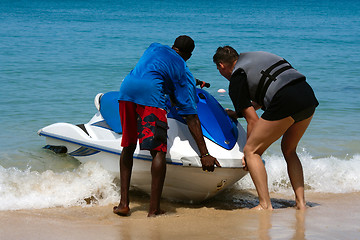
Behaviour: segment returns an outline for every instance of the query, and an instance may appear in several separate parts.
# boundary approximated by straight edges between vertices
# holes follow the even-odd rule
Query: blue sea
[[[195,40],[196,48],[187,64],[195,77],[212,84],[208,90],[224,107],[233,108],[227,93],[218,93],[218,89],[228,89],[228,81],[221,76],[212,62],[212,56],[218,46],[231,45],[239,52],[252,51],[268,51],[282,56],[307,77],[320,103],[312,122],[297,148],[304,167],[306,191],[317,193],[351,193],[360,191],[360,4],[355,0],[344,1],[326,0],[282,1],[278,0],[208,1],[141,0],[137,1],[83,0],[0,0],[0,84],[0,210],[5,210],[75,206],[87,205],[85,199],[95,197],[100,205],[119,201],[118,188],[109,173],[96,163],[81,164],[73,158],[55,154],[42,148],[46,140],[36,134],[39,129],[55,122],[85,123],[97,112],[92,101],[97,93],[118,90],[122,80],[135,65],[146,48],[153,42],[171,45],[177,36],[187,34]],[[269,187],[272,192],[292,193],[286,170],[286,165],[280,151],[279,142],[275,142],[263,155],[268,173]],[[234,189],[255,189],[248,175],[235,185]],[[246,122],[240,120],[244,127]]]

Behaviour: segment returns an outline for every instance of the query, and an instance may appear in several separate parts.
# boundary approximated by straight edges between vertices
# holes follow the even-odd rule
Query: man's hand
[[[212,172],[214,171],[214,165],[218,166],[216,167],[221,167],[221,166],[217,160],[217,159],[211,156],[211,155],[207,155],[203,157],[201,157],[200,161],[201,159],[202,167],[203,171],[207,171]]]
[[[227,108],[225,110],[229,117],[235,121],[236,119],[237,121],[238,116],[237,116],[236,112]]]
[[[247,165],[246,159],[245,156],[243,156],[242,161],[243,168],[245,171],[249,171]]]
[[[210,83],[205,82],[198,79],[194,79],[196,80],[196,85],[201,87],[201,88],[205,87],[209,88],[210,87]]]
[[[187,123],[189,129],[197,145],[202,156],[200,158],[202,165],[202,169],[205,171],[209,171],[213,172],[214,170],[214,165],[221,167],[217,159],[210,155],[209,156],[208,150],[206,146],[201,127],[200,122],[200,121],[197,114],[193,114],[191,115],[187,115],[185,116]]]

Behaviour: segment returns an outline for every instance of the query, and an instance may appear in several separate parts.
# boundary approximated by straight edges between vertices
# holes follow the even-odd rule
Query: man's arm
[[[246,119],[247,123],[247,137],[248,139],[254,126],[258,120],[259,119],[258,115],[257,115],[254,107],[252,106],[249,107],[241,110],[241,112],[244,118]]]
[[[252,104],[255,110],[255,111],[261,108],[263,106],[261,106],[257,103],[253,101],[251,101]]]
[[[209,153],[204,140],[202,131],[198,115],[194,114],[190,114],[192,115],[186,115],[184,116],[187,122],[188,127],[199,149],[201,158],[202,168],[205,171],[214,171],[214,165],[218,166],[216,167],[221,167],[219,163],[216,158],[212,157]]]

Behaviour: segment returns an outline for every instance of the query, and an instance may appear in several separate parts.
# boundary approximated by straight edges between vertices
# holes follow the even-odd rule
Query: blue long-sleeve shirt
[[[120,87],[119,100],[133,102],[142,105],[156,107],[165,109],[166,95],[170,95],[171,100],[177,105],[179,115],[197,114],[196,105],[196,99],[195,80],[192,74],[188,68],[185,61],[181,57],[181,56],[168,46],[157,43],[153,43],[148,48],[140,59],[135,67],[125,78]]]

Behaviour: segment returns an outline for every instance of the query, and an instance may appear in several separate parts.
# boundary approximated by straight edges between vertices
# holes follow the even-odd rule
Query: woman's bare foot
[[[149,211],[148,216],[149,217],[154,217],[165,214],[167,212],[165,211],[160,209],[160,210],[153,211]]]
[[[130,208],[127,206],[124,207],[120,206],[120,203],[119,206],[114,206],[113,210],[113,214],[114,213],[120,216],[129,216],[130,214]]]

